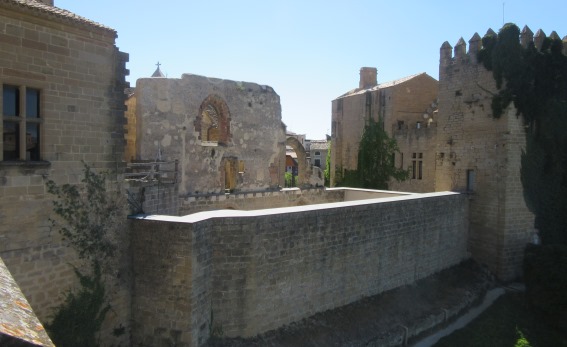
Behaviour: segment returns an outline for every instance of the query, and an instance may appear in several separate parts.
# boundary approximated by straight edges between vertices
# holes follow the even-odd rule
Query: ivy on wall
[[[331,167],[331,158],[332,142],[329,141],[329,145],[326,157],[325,167],[324,174],[324,183],[325,187],[330,187]]]
[[[398,181],[406,180],[409,176],[409,171],[395,167],[394,156],[399,150],[395,139],[390,138],[384,129],[382,122],[377,122],[370,118],[365,128],[359,145],[357,170],[346,170],[338,169],[336,175],[337,186],[342,186],[373,189],[380,189],[387,190],[389,181],[392,177]]]
[[[106,288],[108,276],[116,276],[119,272],[117,252],[124,245],[120,236],[124,236],[125,202],[120,189],[116,187],[106,189],[110,185],[107,181],[108,173],[97,173],[84,163],[83,178],[80,184],[69,184],[59,185],[52,180],[46,181],[47,191],[55,197],[53,204],[54,218],[50,218],[51,225],[60,232],[63,238],[77,253],[80,258],[87,263],[80,268],[72,267],[79,283],[78,287],[63,293],[64,301],[60,306],[56,307],[52,317],[52,321],[46,324],[46,328],[51,338],[57,346],[65,347],[70,346],[99,346],[100,330],[107,314],[111,310],[110,301]],[[125,329],[121,326],[114,329],[113,335],[117,337],[123,334]]]
[[[567,244],[567,91],[567,57],[562,54],[563,45],[560,39],[545,38],[539,51],[532,42],[525,48],[519,43],[520,29],[514,24],[506,24],[497,35],[488,35],[483,38],[483,49],[478,52],[479,61],[492,73],[498,88],[498,93],[493,96],[492,105],[493,116],[499,118],[512,102],[517,110],[517,115],[522,117],[526,131],[526,147],[522,155],[521,177],[526,203],[535,216],[537,229],[539,229],[542,242],[547,244],[558,243]]]

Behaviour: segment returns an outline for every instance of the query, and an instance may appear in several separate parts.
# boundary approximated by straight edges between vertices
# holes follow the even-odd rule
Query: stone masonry
[[[208,193],[263,190],[282,186],[285,163],[285,129],[281,119],[281,109],[278,96],[271,87],[245,82],[238,82],[188,74],[184,74],[180,79],[166,78],[144,78],[137,81],[135,93],[136,139],[135,159],[146,159],[179,160],[179,192],[180,196]]]
[[[98,169],[121,170],[124,141],[124,95],[127,55],[119,51],[115,44],[116,32],[112,29],[53,6],[51,1],[0,0],[0,88],[5,92],[11,89],[20,92],[20,99],[15,100],[23,113],[27,106],[23,101],[29,90],[39,95],[36,122],[39,136],[31,135],[32,126],[27,119],[20,125],[25,134],[16,134],[5,125],[19,120],[18,115],[3,114],[0,124],[4,139],[0,146],[0,255],[41,321],[46,322],[52,313],[51,309],[62,301],[62,292],[74,284],[76,278],[69,264],[76,264],[76,257],[61,240],[57,232],[51,228],[48,218],[52,216],[51,201],[53,197],[46,193],[45,181],[50,178],[59,184],[78,183],[82,174],[82,160]],[[116,304],[117,321],[128,323],[127,300],[124,305]],[[36,146],[34,156],[30,157],[28,148],[20,141],[26,138]],[[9,109],[11,101],[4,92],[0,102]],[[15,135],[19,135],[19,152],[13,150]],[[15,153],[19,160],[8,160]],[[123,289],[116,289],[123,294]]]
[[[395,166],[412,171],[409,180],[399,183],[391,181],[389,189],[418,192],[434,191],[434,153],[436,126],[432,106],[436,100],[438,92],[438,84],[436,80],[424,73],[410,76],[394,81],[378,84],[376,68],[363,67],[361,71],[359,88],[350,91],[332,101],[332,139],[331,162],[333,167],[331,171],[331,186],[336,185],[336,173],[345,170],[355,170],[357,166],[359,143],[368,120],[382,121],[386,131],[390,136],[396,138],[400,150],[395,159]]]
[[[206,342],[212,333],[227,336],[252,336],[301,319],[322,311],[347,304],[368,296],[411,283],[459,262],[467,257],[466,246],[468,224],[466,196],[452,193],[433,193],[420,195],[406,195],[383,199],[373,199],[255,211],[210,211],[182,217],[144,216],[132,220],[134,288],[133,297],[133,344],[144,346],[168,345],[199,346]]]
[[[516,110],[511,106],[499,120],[492,116],[491,106],[492,94],[497,90],[492,74],[477,62],[477,53],[481,47],[481,37],[476,33],[469,42],[468,53],[465,41],[461,38],[454,48],[446,41],[440,49],[439,113],[438,122],[435,186],[437,191],[449,190],[467,192],[470,199],[470,225],[469,248],[474,258],[487,265],[500,279],[511,280],[521,275],[521,264],[525,245],[531,240],[534,230],[534,218],[524,202],[522,185],[520,179],[521,152],[525,145],[525,136],[521,118],[516,115]],[[495,34],[490,29],[488,35]]]

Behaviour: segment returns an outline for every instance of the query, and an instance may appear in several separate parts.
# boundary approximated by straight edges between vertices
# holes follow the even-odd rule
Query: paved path
[[[442,338],[452,333],[456,330],[463,328],[489,307],[500,296],[505,293],[505,288],[496,288],[487,292],[481,305],[478,306],[471,309],[465,314],[445,328],[419,341],[412,346],[415,347],[428,347],[433,345],[439,341]]]

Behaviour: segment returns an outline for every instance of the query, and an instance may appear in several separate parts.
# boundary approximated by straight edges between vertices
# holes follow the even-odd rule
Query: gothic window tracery
[[[201,141],[201,145],[208,146],[227,145],[230,138],[230,114],[227,106],[223,99],[216,95],[210,95],[202,102],[196,122],[195,129],[199,134],[199,138]]]

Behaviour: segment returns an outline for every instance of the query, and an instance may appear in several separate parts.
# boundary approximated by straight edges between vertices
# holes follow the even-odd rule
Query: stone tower
[[[491,107],[492,96],[497,90],[492,74],[477,62],[477,54],[483,45],[480,36],[476,33],[469,41],[468,53],[465,41],[461,38],[454,48],[446,41],[440,49],[439,88],[439,106],[436,163],[436,191],[448,190],[466,192],[470,198],[470,222],[469,249],[473,257],[486,265],[502,280],[510,280],[521,275],[521,265],[524,249],[534,233],[534,216],[525,205],[520,177],[521,154],[525,144],[525,136],[522,120],[516,114],[516,109],[510,106],[499,120],[493,117]],[[485,35],[496,35],[491,29]]]

